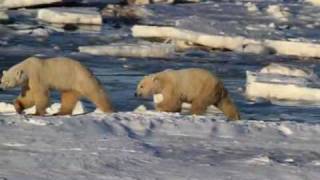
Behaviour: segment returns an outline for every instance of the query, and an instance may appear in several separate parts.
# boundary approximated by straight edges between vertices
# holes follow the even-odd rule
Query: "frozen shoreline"
[[[83,115],[60,117],[28,117],[17,115],[0,115],[1,119],[0,156],[1,171],[0,175],[9,179],[98,179],[211,179],[258,179],[314,179],[320,175],[320,124],[300,123],[287,121],[279,122],[249,121],[229,122],[220,116],[189,116],[167,113],[160,113],[147,111],[143,113],[121,112],[109,115],[94,113]]]

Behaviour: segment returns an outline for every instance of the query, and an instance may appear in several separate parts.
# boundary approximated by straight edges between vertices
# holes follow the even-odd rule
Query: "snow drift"
[[[320,176],[320,150],[319,145],[320,125],[285,121],[281,122],[247,121],[227,122],[223,116],[217,115],[197,116],[183,115],[176,113],[160,113],[149,111],[142,112],[122,112],[110,114],[90,113],[85,115],[36,117],[24,115],[9,115],[5,112],[0,112],[1,122],[0,151],[1,177],[9,179],[81,179],[213,179],[235,178],[240,179],[287,179],[315,179]]]

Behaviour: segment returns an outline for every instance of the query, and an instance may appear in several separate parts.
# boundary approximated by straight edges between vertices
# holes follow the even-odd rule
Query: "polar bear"
[[[197,68],[188,68],[190,69],[174,70],[167,70],[146,76],[138,84],[135,95],[137,96],[148,97],[154,95],[155,106],[157,111],[174,112],[180,112],[182,103],[184,102],[191,103],[191,114],[203,114],[209,105],[214,105],[218,108],[231,120],[240,120],[240,114],[224,86],[222,82],[215,76],[206,70]]]
[[[109,113],[114,112],[110,101],[103,87],[100,83],[90,71],[80,63],[78,61],[64,57],[60,57],[45,59],[40,59],[36,57],[31,57],[15,65],[8,70],[3,72],[0,87],[5,90],[6,89],[21,86],[21,93],[14,102],[15,109],[19,114],[25,109],[36,105],[36,111],[35,115],[44,115],[49,102],[50,90],[57,90],[61,92],[61,106],[60,111],[55,115],[66,115],[71,114],[77,102],[81,97],[85,97],[95,104],[97,108],[104,112]]]

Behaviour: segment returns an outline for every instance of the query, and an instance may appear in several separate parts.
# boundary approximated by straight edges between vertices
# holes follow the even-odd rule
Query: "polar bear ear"
[[[2,72],[3,75],[7,73],[6,69],[5,71],[4,69]]]
[[[155,82],[159,81],[159,78],[157,76],[153,75],[152,77],[152,81]]]
[[[152,79],[153,83],[155,84],[157,88],[161,87],[160,84],[160,78],[157,76],[153,76]]]

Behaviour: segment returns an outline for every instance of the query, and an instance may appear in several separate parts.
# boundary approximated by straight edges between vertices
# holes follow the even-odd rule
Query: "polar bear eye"
[[[143,88],[143,85],[141,85],[140,88]]]

